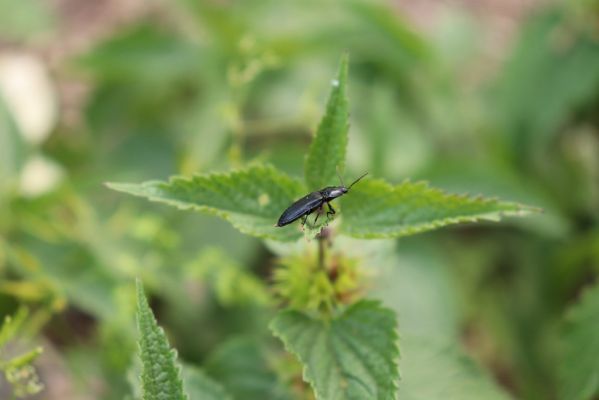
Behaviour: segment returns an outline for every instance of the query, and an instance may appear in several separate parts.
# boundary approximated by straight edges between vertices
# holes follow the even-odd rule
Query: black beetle
[[[281,227],[289,224],[302,217],[302,226],[306,223],[307,217],[312,213],[317,210],[321,211],[326,202],[329,210],[326,214],[328,219],[330,215],[332,215],[336,213],[330,202],[335,199],[347,193],[351,188],[355,184],[367,175],[368,171],[352,183],[349,187],[345,187],[339,175],[342,186],[337,186],[327,187],[309,194],[296,201],[283,212],[278,221],[275,227]],[[314,222],[315,224],[321,212],[318,213]]]

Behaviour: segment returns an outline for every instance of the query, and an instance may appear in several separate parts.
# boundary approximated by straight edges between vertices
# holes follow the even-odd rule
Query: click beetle
[[[278,221],[275,227],[282,227],[302,218],[302,227],[310,214],[317,210],[319,211],[314,222],[316,222],[320,214],[325,203],[329,207],[326,214],[327,218],[336,213],[330,202],[335,199],[342,196],[348,192],[352,186],[366,176],[368,171],[352,183],[349,187],[345,187],[340,176],[341,186],[334,186],[326,187],[320,190],[310,193],[296,201],[283,212]]]

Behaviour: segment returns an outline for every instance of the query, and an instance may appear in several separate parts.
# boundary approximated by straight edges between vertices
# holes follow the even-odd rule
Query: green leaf
[[[396,397],[398,374],[397,360],[399,352],[397,345],[396,319],[393,312],[384,308],[377,302],[363,300],[351,306],[341,315],[329,321],[316,319],[297,311],[284,311],[278,314],[269,326],[274,334],[282,340],[287,350],[297,355],[304,366],[304,379],[312,385],[318,400],[343,400],[347,399],[364,400],[394,400]]]
[[[507,400],[511,397],[497,386],[484,371],[473,360],[468,357],[455,345],[414,335],[402,336],[402,359],[401,363],[402,379],[400,383],[398,399],[405,400],[425,400],[432,399],[455,400]]]
[[[510,202],[502,202],[497,199],[450,194],[428,186],[425,182],[406,182],[393,186],[382,180],[368,180],[360,181],[341,201],[343,214],[342,230],[350,236],[366,238],[385,238],[406,236],[454,224],[482,220],[498,221],[501,216],[514,215],[523,215],[538,209]]]
[[[176,352],[170,349],[165,333],[158,325],[146,299],[141,282],[137,280],[137,303],[138,307],[137,318],[138,327],[140,334],[139,345],[142,364],[142,372],[141,376],[143,400],[173,400],[188,399],[184,393],[182,381],[179,372],[179,368],[176,363]]]
[[[0,349],[2,349],[9,341],[13,340],[22,328],[29,313],[27,309],[23,307],[20,307],[14,316],[6,315],[2,324],[0,327]]]
[[[16,186],[22,168],[25,162],[26,154],[26,145],[19,131],[18,127],[5,102],[0,95],[0,203],[5,195]]]
[[[295,240],[301,237],[301,232],[295,224],[280,228],[274,226],[283,211],[305,192],[300,182],[292,178],[270,166],[254,165],[246,169],[232,172],[193,176],[189,178],[176,176],[171,178],[168,182],[150,181],[139,184],[113,183],[106,184],[112,189],[164,203],[183,209],[191,209],[219,216],[227,220],[241,232],[259,237],[285,241]]]
[[[211,355],[205,366],[206,372],[223,384],[233,395],[235,399],[250,400],[284,400],[292,398],[286,388],[271,369],[267,362],[263,347],[253,338],[239,337],[228,341],[217,349],[215,353]]]
[[[189,365],[184,365],[182,369],[182,375],[186,392],[189,393],[190,399],[197,400],[232,400],[231,395],[218,383],[210,378],[199,368]]]
[[[341,60],[337,78],[332,81],[332,87],[325,114],[319,125],[315,136],[311,144],[305,163],[305,180],[310,190],[318,190],[337,181],[336,170],[343,171],[348,140],[347,135],[349,126],[348,122],[349,110],[348,101],[346,95],[346,88],[348,72],[348,58],[346,54]]]
[[[563,336],[563,348],[559,371],[560,392],[560,399],[569,400],[584,400],[593,398],[599,394],[599,284],[584,293],[580,302],[573,307],[568,314]]]

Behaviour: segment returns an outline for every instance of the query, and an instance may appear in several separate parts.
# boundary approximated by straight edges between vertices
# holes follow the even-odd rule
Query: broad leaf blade
[[[295,240],[301,237],[301,232],[295,224],[280,228],[274,226],[283,211],[304,193],[301,183],[270,166],[255,165],[246,169],[233,172],[193,176],[189,178],[183,177],[172,177],[168,182],[150,181],[138,184],[108,183],[109,188],[167,204],[183,209],[191,209],[219,216],[227,220],[241,232],[259,237],[285,241]]]
[[[491,379],[489,375],[462,351],[457,345],[441,342],[440,340],[411,335],[402,336],[402,359],[401,363],[402,379],[399,386],[399,400],[425,400],[432,399],[455,400],[508,400],[512,398]]]
[[[310,190],[318,190],[337,181],[336,170],[343,171],[347,145],[348,119],[349,113],[346,89],[348,70],[348,57],[344,56],[341,61],[337,78],[332,81],[332,88],[327,105],[325,114],[319,125],[315,136],[311,144],[305,163],[305,180]]]
[[[350,236],[366,238],[386,238],[406,236],[454,224],[482,220],[498,221],[501,216],[526,214],[538,210],[533,208],[510,202],[504,202],[494,199],[451,194],[430,187],[424,182],[407,182],[394,186],[380,180],[364,180],[355,186],[342,200],[343,221],[342,230]]]
[[[560,387],[560,399],[569,400],[584,400],[593,398],[599,394],[599,285],[595,285],[583,295],[582,300],[572,308],[568,316],[563,337],[563,351],[559,369]]]
[[[184,400],[188,397],[184,394],[182,381],[179,372],[179,368],[176,364],[176,353],[170,349],[167,339],[163,330],[159,327],[149,306],[140,282],[137,281],[137,320],[140,336],[139,340],[140,358],[142,362],[142,372],[141,376],[143,400]]]
[[[377,301],[362,301],[350,307],[340,316],[330,321],[315,319],[297,311],[283,311],[272,322],[270,326],[273,333],[283,341],[287,350],[297,355],[304,366],[304,379],[311,384],[315,392],[317,400],[394,400],[396,396],[398,374],[397,361],[399,353],[397,345],[396,320],[395,315],[392,311],[383,308]]]

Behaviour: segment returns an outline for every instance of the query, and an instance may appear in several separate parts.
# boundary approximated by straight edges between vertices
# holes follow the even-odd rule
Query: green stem
[[[318,244],[318,266],[320,270],[326,270],[325,262],[326,242],[330,233],[327,227],[324,227],[317,236]]]

